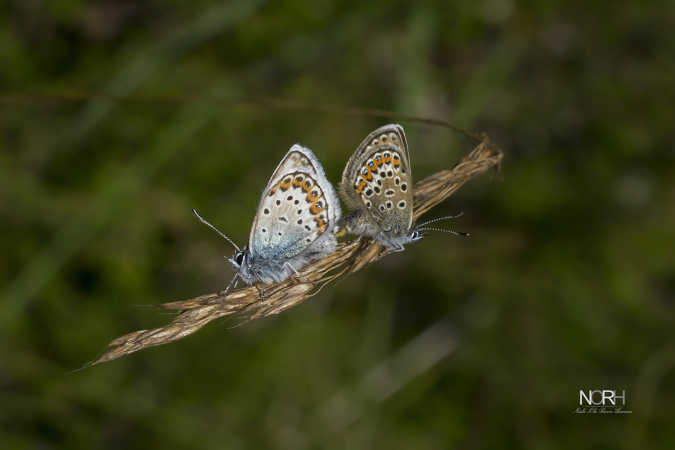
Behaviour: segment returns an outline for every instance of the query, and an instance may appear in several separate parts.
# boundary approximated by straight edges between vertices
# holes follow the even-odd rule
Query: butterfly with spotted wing
[[[459,215],[436,218],[413,227],[413,186],[409,152],[406,138],[403,128],[397,124],[388,124],[373,131],[363,140],[346,164],[339,189],[344,202],[355,211],[343,218],[341,224],[349,233],[371,237],[377,242],[392,251],[402,251],[405,245],[422,239],[425,231],[440,231],[468,237],[467,233],[429,227],[427,225],[437,221],[459,217]]]
[[[307,264],[333,252],[337,244],[334,232],[341,215],[340,203],[333,187],[326,177],[320,162],[311,150],[296,144],[288,151],[275,170],[262,194],[249,236],[249,244],[241,249],[227,236],[201,217],[197,212],[193,210],[198,219],[213,229],[234,246],[237,252],[227,260],[237,272],[227,289],[239,278],[247,284],[280,282],[295,274],[300,277],[299,271]]]

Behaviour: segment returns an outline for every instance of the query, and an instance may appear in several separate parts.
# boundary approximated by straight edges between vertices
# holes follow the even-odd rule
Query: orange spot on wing
[[[286,181],[282,181],[279,185],[280,188],[284,191],[288,189],[291,185],[291,180]]]
[[[394,159],[393,161],[393,165],[395,166],[399,166],[400,164],[400,159]]]
[[[311,194],[313,193],[312,192],[308,192],[306,198],[310,203],[315,203],[320,197],[320,195],[315,196]]]
[[[378,166],[382,164],[383,162],[383,161],[382,157],[379,156],[374,160],[375,166]]]
[[[310,211],[315,215],[320,213],[323,209],[322,207],[318,207],[315,202],[314,202],[310,208]]]
[[[391,162],[392,156],[390,155],[386,157],[383,157],[383,161],[386,163],[387,163]]]
[[[360,194],[362,190],[366,187],[367,184],[366,181],[362,180],[358,187],[356,189],[356,193],[359,194]]]
[[[324,232],[326,228],[327,223],[319,218],[317,217],[315,220],[319,229],[320,232]]]

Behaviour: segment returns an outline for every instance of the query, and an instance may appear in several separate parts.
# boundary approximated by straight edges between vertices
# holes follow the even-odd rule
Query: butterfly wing
[[[326,232],[332,232],[341,214],[339,203],[336,193],[327,179],[320,163],[311,150],[296,144],[289,150],[275,170],[262,195],[249,238],[249,247],[253,256],[265,259],[278,258],[287,259],[299,254]]]
[[[407,143],[403,128],[396,124],[389,124],[375,130],[363,140],[346,165],[340,186],[340,190],[346,203],[355,209],[364,211],[382,231],[398,234],[406,233],[412,225],[412,177]]]

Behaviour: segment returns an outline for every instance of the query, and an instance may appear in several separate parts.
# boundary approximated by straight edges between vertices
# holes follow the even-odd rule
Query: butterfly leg
[[[299,273],[297,269],[290,264],[289,262],[285,262],[285,265],[289,267],[294,273],[296,278],[301,280],[305,282],[309,282],[310,280],[306,277]]]
[[[391,251],[394,252],[401,252],[405,250],[405,247],[401,244],[395,244]]]
[[[386,247],[387,251],[387,253],[395,253],[404,251],[404,245],[400,243],[396,242],[394,242],[383,235],[380,235],[380,239],[385,242],[382,242],[385,247]]]
[[[227,295],[231,288],[236,289],[238,283],[239,275],[237,272],[222,293],[222,295]]]
[[[261,283],[256,283],[255,286],[258,291],[259,295],[259,299],[260,301],[264,301],[265,297],[265,294],[264,287],[262,287]]]

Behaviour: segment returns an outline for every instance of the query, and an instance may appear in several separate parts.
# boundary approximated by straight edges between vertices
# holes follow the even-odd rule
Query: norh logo
[[[579,406],[575,412],[579,414],[594,413],[615,413],[620,414],[633,413],[622,409],[626,404],[626,390],[619,391],[606,389],[587,390],[579,390]]]

